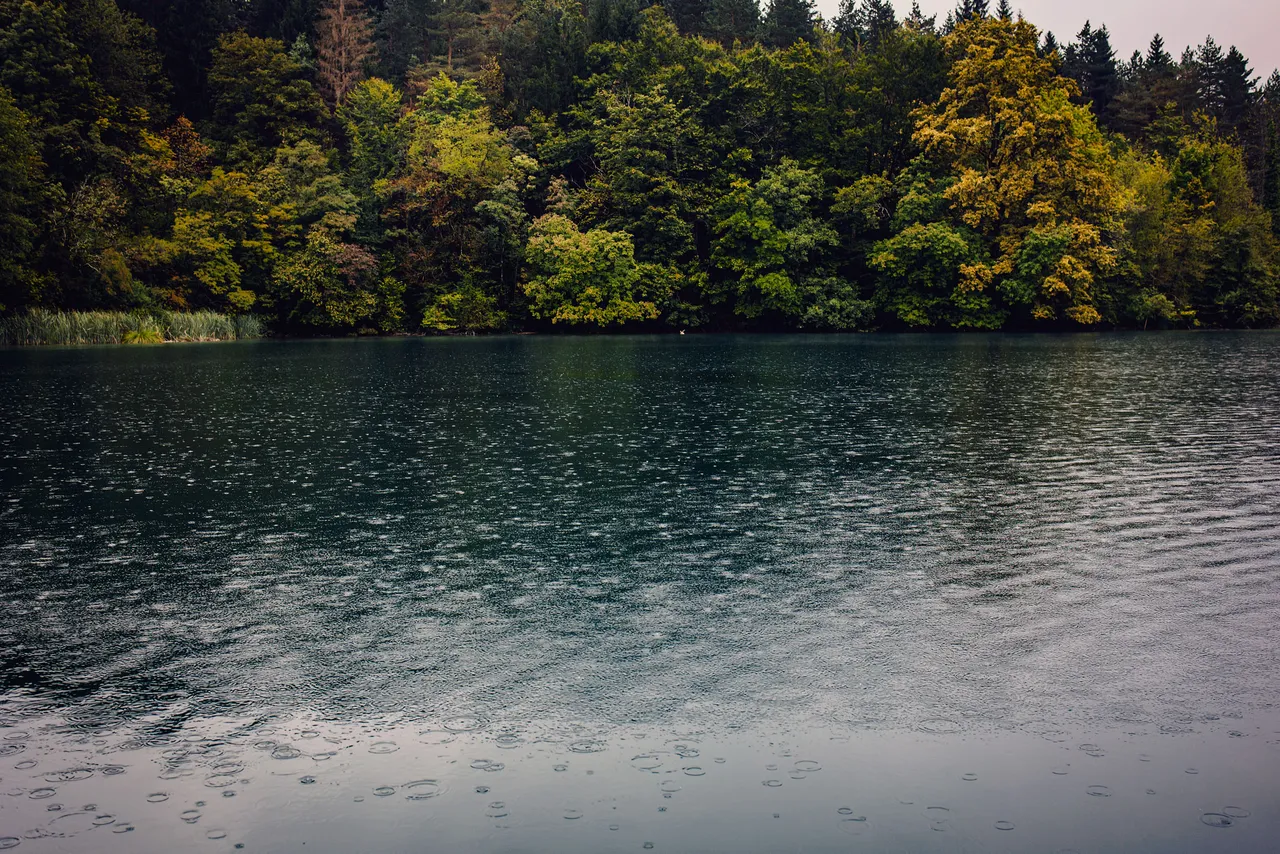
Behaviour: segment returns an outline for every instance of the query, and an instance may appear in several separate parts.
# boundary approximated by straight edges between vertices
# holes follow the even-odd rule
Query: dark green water
[[[0,351],[0,845],[41,852],[590,852],[978,851],[1274,852],[1280,827],[1280,334],[425,339]]]

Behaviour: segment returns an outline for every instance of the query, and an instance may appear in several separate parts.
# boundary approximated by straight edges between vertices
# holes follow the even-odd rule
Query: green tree
[[[830,264],[831,252],[841,243],[838,234],[821,212],[825,188],[817,173],[803,168],[785,158],[779,166],[766,169],[763,177],[755,183],[736,181],[731,192],[719,205],[712,261],[727,276],[726,284],[733,297],[735,313],[749,319],[777,322],[797,322],[825,328],[856,328],[869,320],[869,306],[858,298],[853,286],[836,275]]]
[[[558,324],[607,326],[657,318],[658,310],[653,302],[637,299],[635,291],[640,278],[631,238],[625,233],[594,229],[584,232],[571,220],[559,214],[548,214],[534,221],[527,249],[527,279],[523,285],[532,317]]]
[[[31,140],[31,120],[18,108],[9,92],[0,86],[0,311],[39,302],[41,281],[32,266],[36,240],[39,235],[38,208],[42,193],[43,167],[38,150]]]
[[[394,278],[382,274],[378,260],[373,254],[358,246],[342,242],[327,229],[312,229],[302,246],[290,251],[277,266],[271,285],[288,326],[327,330],[347,330],[394,331],[400,327],[403,314],[403,286]]]
[[[812,0],[771,0],[761,25],[762,40],[765,44],[776,47],[787,47],[798,41],[813,39],[816,15]]]
[[[757,0],[711,0],[707,5],[706,20],[703,33],[728,47],[736,41],[748,43],[754,39],[760,29],[760,12]]]
[[[306,76],[305,69],[292,58],[280,40],[255,38],[240,31],[220,37],[213,54],[209,80],[213,101],[213,117],[207,135],[218,143],[220,151],[227,162],[252,168],[264,165],[281,145],[305,139],[317,141],[322,137],[321,128],[326,112],[320,97]]]

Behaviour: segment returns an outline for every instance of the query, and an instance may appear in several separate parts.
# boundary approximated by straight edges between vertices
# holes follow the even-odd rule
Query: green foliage
[[[231,317],[211,312],[67,312],[33,309],[27,313],[0,318],[0,345],[83,345],[98,344],[218,341],[240,340],[262,337],[262,323],[255,317]]]
[[[377,259],[361,247],[340,242],[326,230],[316,229],[309,234],[304,245],[288,253],[276,269],[272,285],[276,300],[287,308],[286,316],[290,325],[307,328],[352,330],[367,326],[390,332],[398,327],[404,311],[400,301],[403,289],[394,278],[383,275]]]
[[[734,297],[735,312],[745,317],[798,321],[825,328],[856,328],[867,319],[865,307],[850,284],[834,276],[829,259],[840,242],[836,232],[821,214],[824,186],[816,172],[800,168],[794,161],[784,159],[779,166],[766,169],[763,177],[753,184],[742,180],[735,182],[730,193],[719,205],[712,259],[717,268],[732,277],[727,281]]]
[[[426,329],[439,332],[461,331],[468,332],[481,332],[492,331],[502,328],[506,321],[506,313],[497,310],[497,299],[472,285],[441,295],[424,313],[422,325]]]
[[[265,164],[279,146],[305,140],[318,140],[323,136],[320,130],[326,111],[318,93],[306,75],[306,69],[289,54],[283,42],[275,39],[253,38],[242,31],[221,36],[213,53],[209,77],[213,111],[208,137],[219,142],[224,157],[229,163],[253,167]]]
[[[959,26],[946,42],[958,58],[951,68],[950,84],[935,104],[921,110],[914,139],[924,152],[927,166],[952,179],[940,193],[950,208],[940,218],[951,226],[948,238],[933,247],[950,246],[942,256],[930,249],[930,257],[956,257],[959,230],[971,231],[981,250],[959,264],[948,323],[990,329],[1012,318],[1046,321],[1067,319],[1084,327],[1102,320],[1094,302],[1094,284],[1115,270],[1115,254],[1104,238],[1114,227],[1119,205],[1112,155],[1088,110],[1073,103],[1075,84],[1057,75],[1050,60],[1040,57],[1035,29],[1023,21],[978,18]],[[917,324],[922,313],[914,308],[899,319]],[[916,236],[942,237],[942,229],[915,231]]]
[[[7,89],[0,88],[0,313],[8,306],[17,306],[36,301],[39,296],[40,278],[31,265],[38,231],[38,204],[42,195],[43,164],[30,137],[31,121],[15,104]]]
[[[595,228],[583,233],[572,220],[558,214],[549,214],[534,221],[527,249],[528,277],[523,288],[530,301],[530,313],[534,318],[550,320],[554,324],[607,326],[657,318],[659,312],[652,302],[636,299],[635,289],[640,277],[630,236]]]
[[[228,321],[310,334],[418,331],[449,333],[621,327],[831,331],[891,327],[987,329],[1276,325],[1280,320],[1280,73],[1260,88],[1243,54],[1210,41],[1174,60],[1157,36],[1146,53],[1118,63],[1105,28],[1088,27],[1065,47],[1018,19],[1011,4],[964,0],[940,29],[916,8],[901,22],[885,0],[845,0],[829,26],[807,1],[708,0],[379,0],[367,18],[358,4],[211,0],[0,0],[0,317],[43,307],[151,316],[166,340],[204,335],[175,330],[212,310]],[[156,328],[124,325],[79,336],[154,341]]]

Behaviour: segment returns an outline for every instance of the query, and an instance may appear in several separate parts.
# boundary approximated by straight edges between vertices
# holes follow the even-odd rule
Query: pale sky
[[[1042,31],[1051,30],[1062,44],[1071,41],[1087,19],[1096,27],[1106,23],[1118,58],[1126,59],[1136,49],[1145,50],[1153,34],[1160,33],[1170,54],[1177,60],[1186,45],[1200,45],[1209,34],[1225,48],[1234,44],[1248,57],[1251,66],[1262,81],[1280,65],[1280,0],[1093,0],[1011,0],[1011,5]],[[958,5],[954,0],[920,0],[920,7],[926,15],[937,14],[940,25],[947,11]],[[816,0],[818,8],[828,21],[835,17],[840,0]],[[891,0],[900,17],[910,12],[911,0]],[[990,6],[993,12],[999,0],[991,0]]]

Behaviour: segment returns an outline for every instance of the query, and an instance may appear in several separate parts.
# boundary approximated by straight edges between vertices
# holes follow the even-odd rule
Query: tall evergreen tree
[[[1056,38],[1052,31],[1046,32],[1040,52],[1043,57],[1048,57],[1054,54],[1060,53],[1060,48]]]
[[[1174,65],[1172,57],[1165,49],[1162,37],[1156,33],[1150,43],[1144,61],[1144,68],[1150,72],[1160,72],[1172,69]]]
[[[1077,36],[1077,41],[1066,48],[1063,71],[1079,83],[1082,97],[1092,108],[1095,114],[1103,124],[1110,125],[1111,103],[1120,90],[1120,74],[1114,51],[1110,42],[1108,29],[1104,26],[1095,30],[1087,21]]]
[[[954,17],[957,24],[976,19],[989,17],[989,0],[961,0],[954,12]]]
[[[1273,233],[1280,237],[1280,127],[1275,120],[1268,121],[1265,155],[1264,175],[1261,198],[1262,206],[1270,213]]]
[[[936,29],[936,15],[926,17],[921,11],[918,0],[913,0],[911,11],[904,20],[904,24],[910,29],[918,33],[929,32],[934,32]]]
[[[662,0],[662,6],[682,34],[694,34],[704,32],[707,22],[710,4],[707,0]]]
[[[365,75],[366,65],[371,61],[374,50],[372,20],[360,0],[325,0],[321,7],[316,25],[317,76],[321,92],[331,107],[342,103],[346,96]]]
[[[898,25],[893,7],[888,0],[842,0],[833,28],[838,33],[851,45],[873,49],[889,34],[896,30]]]
[[[1233,45],[1228,50],[1218,71],[1217,85],[1221,99],[1220,121],[1228,129],[1237,131],[1246,120],[1251,107],[1256,99],[1256,85],[1258,81],[1243,54]]]
[[[762,40],[768,45],[778,47],[787,47],[801,40],[809,40],[813,39],[816,14],[812,0],[771,0],[769,7],[762,24]]]
[[[705,34],[729,46],[736,40],[748,42],[756,36],[760,27],[760,12],[757,0],[710,0],[707,15]]]
[[[409,68],[429,57],[429,22],[439,6],[439,0],[385,0],[377,25],[377,52],[380,76],[392,80],[402,80]]]
[[[1012,9],[1008,0],[999,0],[997,8],[997,17],[1002,20],[1007,21],[1011,21],[1013,17]]]
[[[484,9],[483,0],[441,0],[435,11],[428,19],[428,32],[431,38],[430,61],[425,63],[422,72],[429,75],[442,71],[453,76],[470,76],[480,72],[488,44],[482,18]]]

